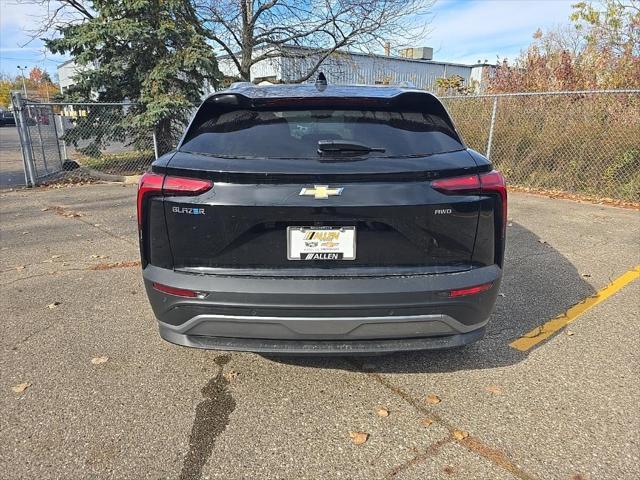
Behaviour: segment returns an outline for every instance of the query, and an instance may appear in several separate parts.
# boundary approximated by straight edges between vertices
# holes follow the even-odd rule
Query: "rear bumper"
[[[496,266],[475,269],[464,272],[432,275],[337,278],[224,277],[183,273],[148,265],[143,271],[146,289],[154,312],[159,321],[161,337],[173,343],[191,347],[271,353],[312,354],[335,354],[372,353],[454,347],[464,345],[480,339],[496,299],[502,271]],[[206,298],[184,298],[166,294],[152,288],[154,282],[178,288],[206,292]],[[493,282],[493,288],[479,294],[453,298],[448,298],[448,291],[483,284]]]

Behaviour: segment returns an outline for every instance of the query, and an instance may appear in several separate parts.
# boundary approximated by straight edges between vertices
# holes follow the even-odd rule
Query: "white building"
[[[406,82],[418,88],[436,91],[436,79],[457,75],[461,77],[465,86],[479,92],[484,90],[488,80],[494,72],[495,66],[485,63],[480,63],[473,65],[436,61],[432,59],[433,49],[426,47],[404,49],[399,56],[369,54],[350,52],[334,52],[323,62],[319,70],[325,74],[331,84],[364,84],[368,85],[385,84],[397,85]],[[258,83],[265,80],[274,83],[288,83],[302,77],[318,60],[318,54],[315,50],[297,47],[285,47],[284,55],[261,61],[251,67],[251,82]],[[238,78],[237,68],[229,56],[220,56],[218,60],[220,71],[231,81]],[[315,81],[314,75],[307,81]]]
[[[432,60],[433,50],[427,47],[403,49],[401,56],[383,55],[336,51],[323,62],[319,70],[325,74],[331,84],[364,84],[368,85],[385,84],[397,85],[406,82],[416,87],[432,91],[436,90],[436,79],[457,75],[461,77],[464,85],[478,92],[483,91],[489,78],[493,73],[495,66],[485,63],[480,63],[473,65],[436,61]],[[273,83],[288,83],[301,77],[309,71],[319,58],[316,50],[299,47],[283,47],[283,54],[260,62],[251,67],[251,81],[255,83],[266,81]],[[70,60],[58,66],[58,76],[62,94],[70,86],[74,84],[74,77],[81,67]],[[225,77],[225,84],[239,80],[237,68],[229,56],[219,56],[218,61],[219,68]],[[204,97],[213,90],[207,86]],[[315,81],[315,74],[307,80]]]

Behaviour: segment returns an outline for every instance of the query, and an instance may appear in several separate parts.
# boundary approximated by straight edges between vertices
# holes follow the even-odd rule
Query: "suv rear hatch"
[[[177,152],[165,166],[154,165],[154,173],[177,177],[206,179],[214,185],[208,190],[193,196],[171,194],[151,199],[164,207],[151,209],[153,222],[166,222],[173,268],[202,273],[303,276],[314,275],[378,275],[460,271],[470,268],[482,196],[472,189],[448,191],[433,188],[432,181],[445,178],[474,178],[489,166],[477,164],[464,147],[442,105],[427,93],[405,93],[389,99],[371,98],[326,98],[252,99],[231,93],[212,97],[199,109]],[[297,228],[354,230],[353,251],[340,256],[291,258],[292,242],[307,241],[292,237]],[[348,145],[355,142],[383,151],[358,151],[318,152],[319,142],[328,140]],[[320,239],[331,242],[332,238],[319,234]]]

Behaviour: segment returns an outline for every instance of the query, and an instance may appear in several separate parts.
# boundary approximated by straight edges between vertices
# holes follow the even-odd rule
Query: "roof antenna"
[[[327,85],[327,80],[325,75],[323,72],[319,72],[318,76],[315,83],[316,87],[319,91],[323,91],[326,89]]]

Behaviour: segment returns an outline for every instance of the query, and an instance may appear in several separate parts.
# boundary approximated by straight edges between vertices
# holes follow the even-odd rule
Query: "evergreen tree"
[[[92,127],[91,144],[84,152],[98,154],[103,141],[118,139],[131,132],[139,136],[156,128],[161,150],[167,150],[180,131],[194,105],[199,102],[206,83],[216,86],[220,75],[212,48],[194,26],[183,20],[184,1],[178,0],[92,0],[91,13],[81,22],[58,26],[58,38],[46,40],[47,47],[52,53],[69,53],[79,67],[75,84],[68,94],[69,99],[89,101],[112,102],[130,101],[136,105],[118,112],[113,109],[90,108],[88,116],[79,120]],[[89,128],[76,128],[68,132],[74,136],[88,135]],[[76,143],[82,138],[68,138],[71,142]]]

